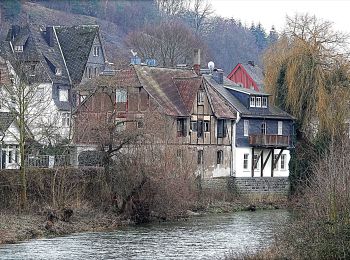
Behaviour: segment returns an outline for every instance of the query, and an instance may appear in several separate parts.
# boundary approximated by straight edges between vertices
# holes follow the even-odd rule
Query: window
[[[250,107],[255,107],[255,96],[251,96],[253,97],[250,97]]]
[[[38,87],[37,92],[37,97],[39,98],[43,98],[44,96],[44,88],[42,87]]]
[[[209,132],[210,130],[210,121],[204,121],[204,132]]]
[[[93,51],[93,56],[99,56],[100,47],[98,46],[94,46]]]
[[[259,169],[258,156],[258,154],[254,154],[254,162],[255,168],[254,166],[255,171],[257,169]]]
[[[88,96],[84,95],[80,95],[80,102],[83,102],[86,98]]]
[[[123,89],[120,89],[116,91],[116,102],[119,103],[126,103],[127,101],[127,91]]]
[[[62,75],[62,71],[61,68],[56,68],[55,71],[55,75],[57,76],[61,76]]]
[[[267,108],[267,97],[262,97],[262,106],[263,108]]]
[[[204,124],[202,120],[199,120],[197,123],[197,136],[198,138],[202,138],[203,136],[204,128]]]
[[[62,120],[62,127],[69,127],[70,125],[70,113],[66,112],[63,112],[61,116]]]
[[[223,152],[224,151],[221,150],[217,151],[217,164],[220,165],[218,164],[223,164]]]
[[[284,154],[282,154],[280,160],[281,158],[281,170],[285,170],[286,168],[286,155]]]
[[[267,125],[266,127],[266,122],[263,122],[261,126],[261,133],[262,135],[266,135]]]
[[[177,149],[176,154],[176,155],[178,159],[182,159],[183,157],[183,150],[181,149]]]
[[[116,131],[119,132],[124,131],[126,128],[126,121],[125,123],[124,119],[119,119],[119,120],[117,119],[115,123],[116,123]]]
[[[243,132],[244,130],[244,136],[248,136],[249,134],[249,120],[244,120],[244,124],[243,129],[244,127]]]
[[[23,52],[23,45],[16,45],[14,50],[16,51],[14,52]]]
[[[202,104],[204,101],[204,91],[203,90],[199,90],[199,92],[197,94],[197,100],[198,104]]]
[[[98,75],[98,68],[95,67],[94,70],[94,74],[96,78]]]
[[[274,164],[275,162],[274,166],[274,170],[278,170],[278,163],[277,158],[278,160],[278,156],[276,153],[274,156]]]
[[[144,122],[142,120],[138,120],[140,121],[137,121],[137,127],[138,129],[142,129],[144,126]]]
[[[261,107],[261,97],[256,97],[256,107]]]
[[[88,78],[91,79],[92,77],[92,69],[90,66],[88,69]]]
[[[66,102],[68,101],[68,90],[64,89],[59,89],[59,101]]]
[[[13,159],[13,152],[11,149],[8,153],[8,163],[12,163]]]
[[[197,130],[197,121],[191,121],[190,124],[190,129],[192,132],[196,132]]]
[[[181,118],[177,119],[177,136],[186,136],[187,133],[186,118]]]
[[[15,163],[17,163],[18,165],[19,159],[19,149],[18,148],[20,147],[16,146],[15,147],[15,159],[14,157]]]
[[[243,167],[243,169],[248,169],[249,158],[249,154],[244,154]]]
[[[197,164],[199,165],[203,164],[203,150],[198,150]]]
[[[283,122],[282,121],[278,121],[278,135],[282,135],[283,131]]]
[[[217,136],[218,138],[222,138],[226,137],[227,123],[225,119],[218,119],[217,122]]]

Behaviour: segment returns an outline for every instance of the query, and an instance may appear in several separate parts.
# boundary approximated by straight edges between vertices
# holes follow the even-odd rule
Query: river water
[[[225,214],[209,215],[192,218],[186,221],[168,222],[139,226],[127,227],[112,232],[84,233],[50,239],[41,239],[10,245],[0,245],[0,259],[36,259],[72,259],[76,260],[95,259],[221,259],[231,252],[253,252],[268,247],[272,241],[274,234],[291,218],[286,210],[267,210],[252,212],[240,212]]]

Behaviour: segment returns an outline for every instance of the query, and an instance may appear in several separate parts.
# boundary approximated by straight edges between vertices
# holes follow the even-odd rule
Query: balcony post
[[[263,161],[263,151],[264,151],[262,148],[261,155],[261,168],[260,166],[261,170],[261,177],[263,177],[264,162]]]
[[[275,166],[274,159],[274,148],[271,148],[271,157],[272,155],[271,160],[271,177],[275,176],[274,175],[274,164]]]
[[[251,176],[254,177],[254,147],[252,147],[252,151],[251,162]]]

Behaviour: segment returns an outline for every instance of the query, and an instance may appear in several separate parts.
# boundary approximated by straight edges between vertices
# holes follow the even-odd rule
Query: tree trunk
[[[20,156],[20,210],[24,211],[27,207],[27,189],[26,176],[25,155],[25,127],[24,108],[25,104],[24,103],[24,91],[22,91],[21,96],[19,112],[19,120],[20,136],[19,140]]]

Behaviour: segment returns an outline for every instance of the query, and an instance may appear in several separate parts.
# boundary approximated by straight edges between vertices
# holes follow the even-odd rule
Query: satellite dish
[[[208,67],[210,71],[214,71],[213,70],[215,67],[215,65],[213,61],[211,61],[208,63]]]

